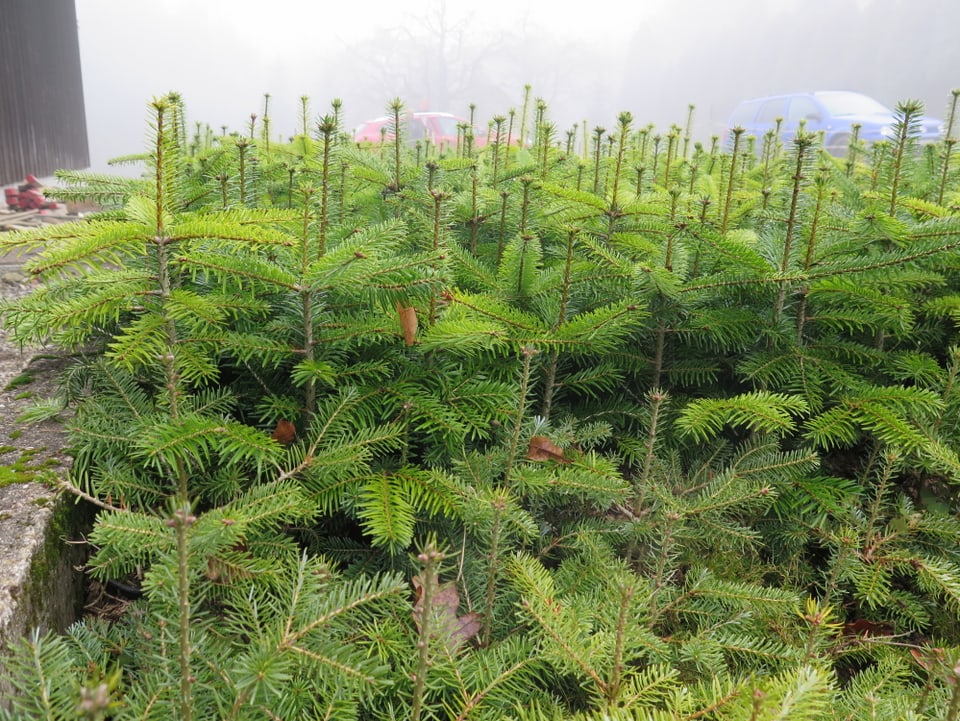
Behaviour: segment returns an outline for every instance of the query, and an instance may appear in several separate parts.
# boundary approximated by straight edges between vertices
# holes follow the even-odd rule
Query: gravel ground
[[[34,399],[53,396],[56,392],[59,374],[65,362],[64,358],[47,348],[22,348],[8,340],[6,329],[0,323],[0,452],[0,466],[15,464],[27,450],[31,455],[29,466],[35,467],[54,458],[64,468],[71,462],[64,452],[65,439],[62,426],[54,421],[25,425],[18,419]],[[14,300],[28,294],[32,288],[31,281],[18,271],[7,268],[0,271],[0,298],[4,301]],[[0,473],[0,483],[4,479]]]
[[[26,352],[22,352],[19,348],[8,343],[6,329],[0,324],[0,387],[6,387],[10,380],[20,374],[30,357]],[[29,292],[30,286],[23,274],[16,270],[7,269],[0,273],[0,300],[12,300],[23,296]]]
[[[55,349],[42,347],[22,348],[10,341],[0,313],[0,447],[6,449],[13,445],[23,449],[45,449],[40,453],[59,456],[64,443],[62,427],[53,421],[24,427],[17,419],[34,398],[50,397],[55,393],[60,372],[66,361]],[[37,282],[21,271],[21,265],[31,254],[22,255],[20,251],[0,249],[0,303],[6,303],[23,297],[31,292]],[[70,215],[62,204],[59,208],[43,212],[43,216],[24,220],[29,228],[38,225],[73,221],[83,216]],[[9,453],[0,454],[0,466],[13,463]],[[0,211],[0,221],[10,214]]]

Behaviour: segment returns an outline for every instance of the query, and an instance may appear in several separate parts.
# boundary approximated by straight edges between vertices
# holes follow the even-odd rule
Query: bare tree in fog
[[[470,104],[477,105],[478,120],[488,120],[513,108],[519,111],[525,86],[531,84],[534,96],[546,102],[550,113],[557,112],[561,128],[581,119],[584,113],[614,116],[620,108],[614,99],[620,80],[620,59],[607,56],[608,48],[571,39],[559,40],[521,17],[508,29],[490,31],[482,28],[471,15],[453,20],[443,1],[419,16],[410,16],[402,26],[383,28],[367,41],[349,47],[346,57],[333,61],[338,70],[336,80],[349,108],[369,115],[380,114],[389,99],[400,96],[411,110],[429,109],[466,115]]]
[[[391,97],[400,97],[414,110],[427,109],[462,112],[491,81],[484,76],[485,65],[511,43],[511,37],[506,33],[478,37],[471,27],[471,16],[453,21],[447,11],[446,2],[442,2],[426,14],[412,17],[402,26],[385,27],[367,41],[349,47],[350,60],[342,64],[338,79],[350,83],[357,101],[367,107],[382,108]]]

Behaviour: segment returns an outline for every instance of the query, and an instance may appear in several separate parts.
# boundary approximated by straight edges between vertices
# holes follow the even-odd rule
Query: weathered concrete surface
[[[85,545],[73,543],[81,538],[87,522],[72,501],[35,482],[0,487],[0,566],[0,644],[6,653],[7,647],[36,629],[62,631],[80,616],[86,589],[84,575],[80,568],[85,560]],[[3,657],[0,655],[0,700],[9,695],[8,676],[3,669]]]
[[[0,326],[0,704],[11,690],[2,663],[8,646],[37,628],[42,631],[63,629],[80,616],[86,588],[85,578],[81,569],[87,549],[81,541],[90,523],[90,510],[55,490],[55,480],[66,472],[70,460],[64,451],[65,433],[54,420],[31,426],[18,423],[17,418],[35,397],[48,397],[55,389],[62,360],[39,349],[23,350],[10,344]],[[31,289],[28,280],[0,256],[0,298],[7,300],[21,296]]]

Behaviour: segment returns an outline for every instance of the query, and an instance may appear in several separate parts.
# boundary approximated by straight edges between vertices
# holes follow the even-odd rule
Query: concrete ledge
[[[83,537],[90,524],[90,512],[74,503],[73,499],[56,492],[39,482],[6,485],[0,489],[0,613],[0,649],[6,654],[10,645],[37,628],[42,632],[64,630],[81,615],[86,594],[86,580],[81,568],[87,556],[86,544],[74,542]],[[12,692],[0,657],[0,700]]]
[[[56,483],[68,471],[71,460],[65,450],[66,434],[61,424],[52,420],[29,425],[18,422],[19,415],[38,398],[48,398],[55,394],[65,358],[50,354],[31,355],[9,345],[0,336],[0,706],[12,691],[3,663],[11,645],[35,629],[62,631],[81,616],[88,584],[82,569],[89,550],[83,540],[91,527],[94,513],[91,506],[55,489]]]

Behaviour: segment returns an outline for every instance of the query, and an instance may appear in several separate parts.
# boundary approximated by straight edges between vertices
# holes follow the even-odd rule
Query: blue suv
[[[871,97],[853,91],[816,91],[754,98],[740,103],[728,119],[728,130],[738,126],[744,128],[747,135],[755,135],[759,148],[764,135],[776,126],[777,119],[781,119],[781,139],[787,143],[794,135],[802,121],[810,132],[823,131],[825,150],[836,156],[846,155],[853,124],[860,124],[859,138],[868,143],[893,138],[894,111]],[[919,141],[924,144],[937,142],[941,137],[942,121],[924,115],[920,120]]]

